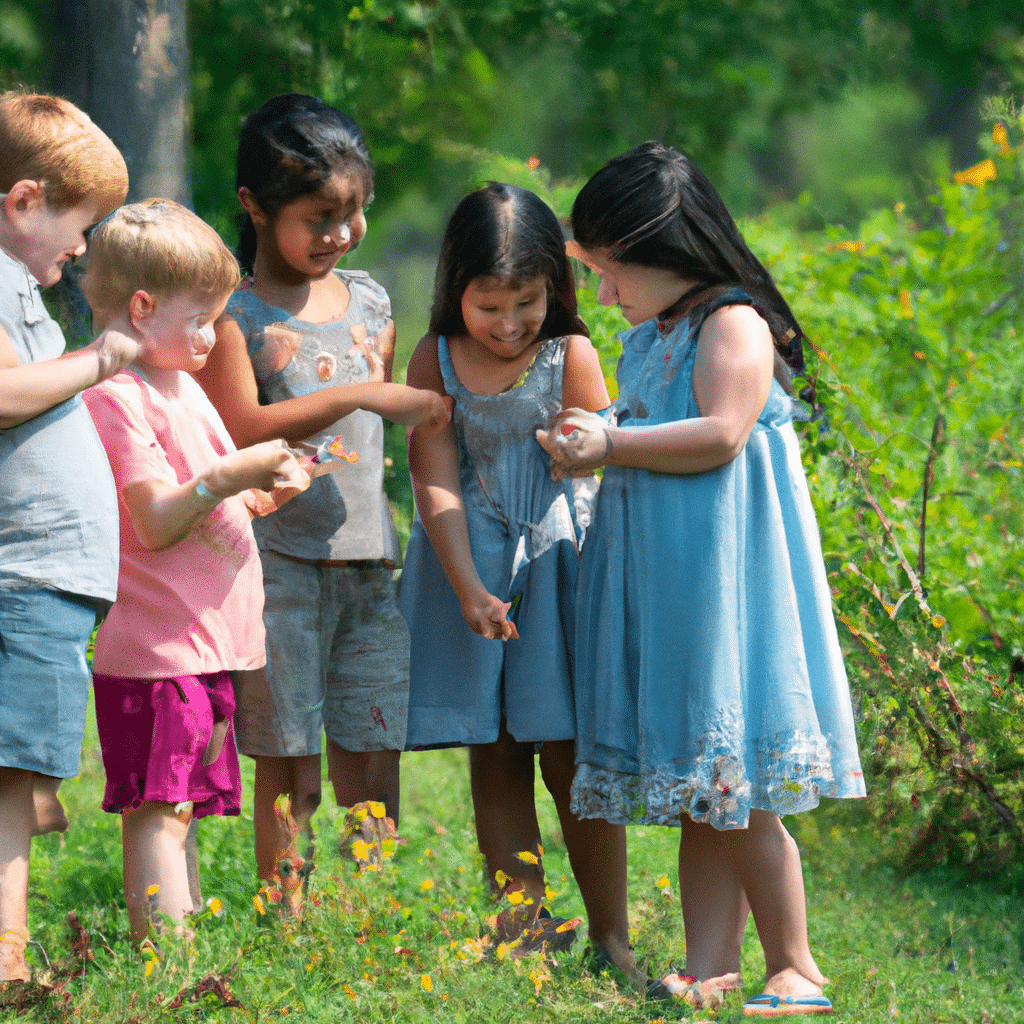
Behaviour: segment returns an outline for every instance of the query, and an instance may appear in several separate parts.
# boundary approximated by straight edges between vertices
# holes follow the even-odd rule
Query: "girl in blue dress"
[[[411,629],[410,690],[407,749],[468,745],[478,842],[496,892],[501,872],[527,893],[535,916],[546,893],[542,863],[524,863],[519,853],[539,854],[539,830],[534,800],[534,762],[537,745],[542,775],[556,806],[572,867],[587,909],[590,937],[601,958],[618,966],[633,981],[640,980],[628,942],[625,829],[601,820],[579,820],[568,808],[574,767],[572,673],[575,586],[587,501],[596,481],[552,481],[548,456],[535,442],[536,429],[548,426],[563,404],[594,411],[609,404],[600,362],[577,315],[574,285],[561,228],[552,211],[535,195],[515,186],[494,183],[465,197],[450,219],[439,261],[429,330],[410,360],[407,380],[413,387],[433,389],[454,405],[451,425],[440,432],[411,431],[409,454],[418,514],[406,553],[399,602]]]
[[[577,772],[571,793],[574,813],[615,822],[645,822],[680,826],[679,880],[686,940],[686,974],[663,977],[657,989],[706,1005],[739,985],[740,947],[749,906],[764,950],[767,972],[764,992],[743,1005],[748,1016],[830,1012],[822,975],[809,949],[800,854],[779,816],[813,808],[821,797],[864,796],[849,691],[834,622],[821,548],[792,421],[788,362],[801,370],[801,329],[762,264],[753,256],[710,182],[688,159],[661,143],[648,143],[610,162],[582,189],[572,209],[576,251],[600,276],[599,300],[619,307],[634,329],[623,334],[618,377],[620,395],[609,419],[579,410],[562,411],[554,428],[537,434],[557,476],[606,469],[580,569],[576,664]]]

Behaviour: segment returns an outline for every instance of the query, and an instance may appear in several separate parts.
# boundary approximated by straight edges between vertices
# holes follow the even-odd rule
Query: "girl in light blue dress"
[[[662,978],[656,989],[706,1006],[739,985],[740,948],[748,907],[753,913],[768,967],[764,992],[743,1005],[747,1016],[830,1012],[823,979],[809,949],[800,855],[779,816],[816,807],[820,797],[861,797],[865,794],[848,685],[836,632],[818,533],[792,422],[788,363],[802,371],[801,330],[767,271],[753,256],[708,179],[684,157],[663,144],[649,143],[611,162],[583,188],[572,208],[576,253],[600,275],[599,300],[619,307],[634,329],[623,334],[618,397],[609,419],[572,409],[560,413],[555,429],[538,433],[557,477],[605,468],[597,508],[581,562],[576,647],[577,770],[571,808],[582,817],[680,826],[679,880],[686,938],[687,974]]]
[[[541,773],[555,803],[573,870],[588,913],[590,937],[601,958],[616,965],[633,981],[640,980],[628,942],[625,831],[620,825],[577,818],[568,807],[574,769],[572,671],[578,554],[587,517],[586,481],[552,481],[548,457],[534,439],[565,403],[595,411],[609,403],[600,363],[578,316],[572,275],[560,226],[552,211],[534,194],[511,185],[492,184],[467,196],[452,214],[439,262],[429,331],[410,360],[407,380],[413,387],[432,388],[454,405],[451,426],[436,434],[413,430],[409,449],[417,512],[400,586],[399,604],[409,624],[411,640],[408,748],[468,745],[477,836],[494,891],[502,891],[502,874],[532,899],[531,930],[553,920],[536,917],[546,894],[534,797],[535,751],[539,744]]]

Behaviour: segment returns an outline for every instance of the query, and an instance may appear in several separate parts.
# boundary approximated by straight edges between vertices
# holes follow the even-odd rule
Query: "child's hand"
[[[519,635],[515,624],[506,617],[511,607],[511,602],[504,602],[485,591],[461,603],[461,610],[468,624],[473,632],[486,638],[503,640],[518,639]]]
[[[447,395],[439,396],[433,391],[426,391],[425,393],[440,398],[441,409],[439,414],[436,405],[433,401],[429,403],[429,417],[416,425],[417,434],[422,437],[434,435],[447,426],[451,419],[454,407],[454,399]]]
[[[88,348],[94,350],[98,358],[99,368],[98,382],[110,378],[137,358],[141,350],[140,343],[116,330],[108,329],[98,336]]]
[[[425,427],[428,432],[438,429],[450,421],[452,401],[447,402],[436,392],[430,389],[413,388],[406,385],[389,383],[377,386],[386,389],[386,406],[380,409],[380,414],[391,421],[412,427]]]
[[[551,457],[551,474],[553,480],[561,480],[569,476],[587,476],[607,462],[612,453],[612,438],[607,421],[599,415],[579,409],[560,411],[556,417],[554,426],[549,430],[538,429],[535,434],[538,441]]]
[[[223,499],[249,489],[272,492],[279,488],[283,491],[296,488],[295,493],[309,486],[309,478],[283,440],[273,440],[254,445],[223,456],[208,473],[204,474],[203,483],[213,496]]]

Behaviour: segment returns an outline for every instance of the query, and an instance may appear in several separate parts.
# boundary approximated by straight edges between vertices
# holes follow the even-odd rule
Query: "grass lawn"
[[[716,1013],[643,1000],[608,973],[594,973],[585,956],[585,930],[570,953],[515,959],[487,943],[494,906],[486,898],[474,836],[464,752],[449,751],[404,755],[402,834],[407,841],[379,872],[361,872],[335,852],[342,814],[331,805],[329,786],[316,821],[319,855],[308,907],[300,922],[282,916],[275,905],[253,906],[257,891],[249,817],[204,820],[199,832],[204,896],[223,907],[200,916],[191,947],[163,937],[158,961],[131,950],[121,888],[119,834],[116,819],[99,811],[103,776],[94,732],[88,734],[81,776],[61,789],[74,826],[70,834],[36,839],[32,868],[30,958],[39,976],[57,986],[33,1006],[0,1006],[0,1020],[63,1021],[104,1024],[165,1020],[372,1022],[645,1022],[693,1019],[741,1021],[741,998],[734,996]],[[876,859],[877,843],[863,806],[829,807],[787,822],[803,848],[812,946],[830,984],[836,1024],[1024,1021],[1024,889],[1021,871],[975,878],[950,871],[905,879]],[[676,834],[667,828],[630,829],[630,904],[634,943],[654,975],[682,962],[684,951],[674,872]],[[560,917],[583,916],[551,804],[544,792],[541,813],[551,910]],[[764,979],[759,946],[751,923],[744,955],[745,993],[755,995]],[[74,909],[90,940],[92,956],[82,972],[66,917]],[[251,803],[251,763],[243,760],[246,807]]]

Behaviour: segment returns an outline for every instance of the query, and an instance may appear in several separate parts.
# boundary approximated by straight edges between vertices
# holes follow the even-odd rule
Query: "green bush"
[[[1019,856],[1024,844],[1024,733],[1020,657],[1024,649],[1024,560],[1019,556],[1023,529],[1024,355],[1019,343],[1022,307],[1024,148],[1020,143],[1022,118],[1008,125],[1018,145],[1011,149],[1005,126],[993,132],[991,159],[942,183],[916,219],[900,203],[867,219],[856,232],[800,236],[771,219],[744,226],[748,239],[769,265],[816,347],[817,389],[826,415],[806,428],[805,456],[854,692],[862,715],[861,737],[872,802],[885,841],[908,868],[939,861],[972,863]]]

